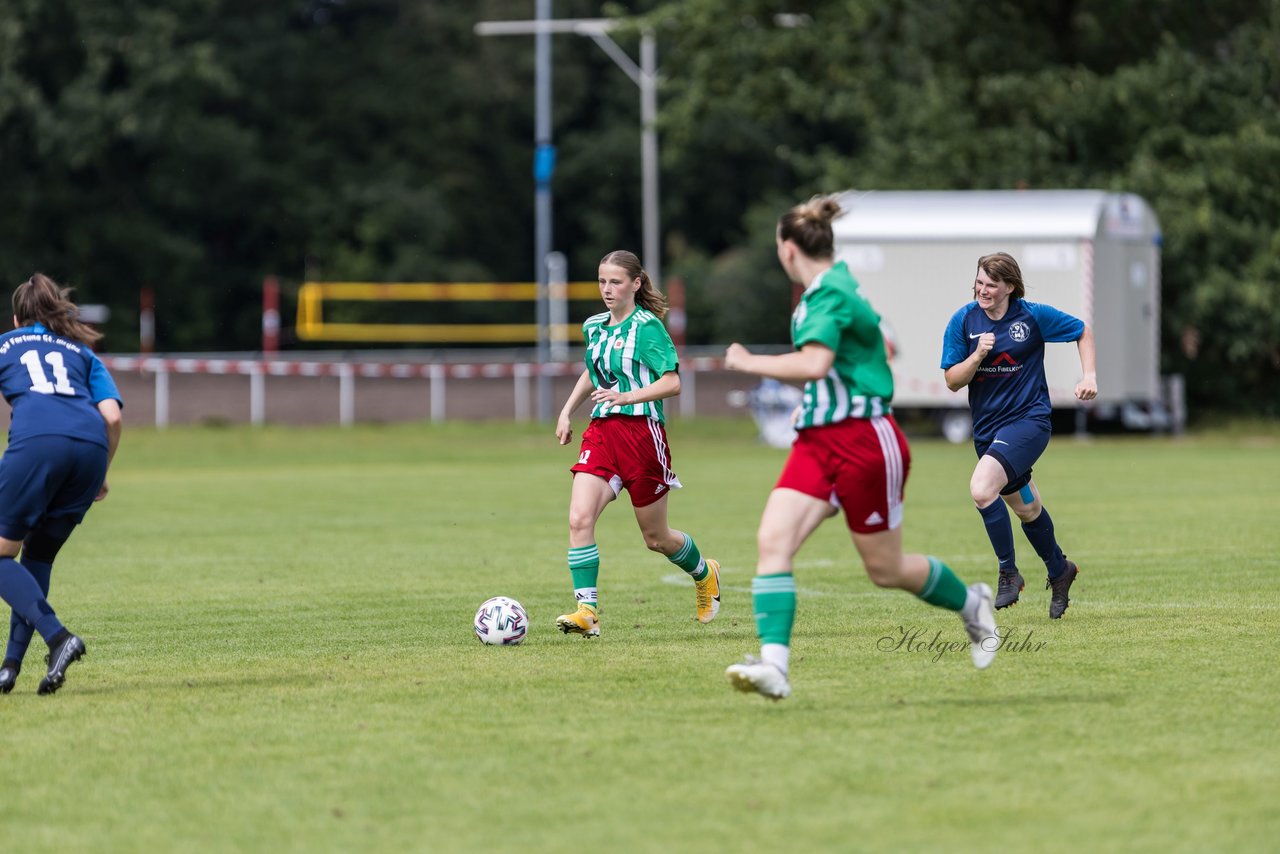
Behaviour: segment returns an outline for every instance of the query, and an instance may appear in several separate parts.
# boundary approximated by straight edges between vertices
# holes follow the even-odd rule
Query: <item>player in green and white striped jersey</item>
[[[824,375],[806,381],[800,410],[794,425],[797,430],[840,422],[849,418],[868,418],[889,415],[894,389],[893,377],[887,360],[885,344],[879,325],[879,316],[859,292],[857,283],[844,262],[837,262],[822,271],[806,290],[794,311],[791,321],[792,339],[798,343],[812,341],[820,343],[834,354],[832,365]]]
[[[762,652],[725,670],[733,687],[777,700],[790,695],[789,668],[790,639],[796,604],[793,558],[810,533],[842,508],[855,546],[872,581],[879,586],[907,590],[928,603],[960,613],[967,633],[973,662],[979,669],[990,665],[999,646],[990,588],[983,583],[966,587],[948,566],[932,556],[902,552],[903,491],[910,464],[909,446],[890,412],[893,382],[878,318],[844,263],[835,261],[832,221],[841,211],[835,199],[819,197],[791,209],[779,219],[776,242],[779,261],[791,281],[807,287],[792,316],[793,353],[757,356],[736,342],[727,349],[725,363],[728,368],[779,380],[805,383],[802,404],[796,419],[797,436],[784,469],[767,502],[757,534],[759,554],[751,595]]]
[[[592,637],[599,635],[598,587],[599,555],[594,527],[605,507],[626,488],[647,547],[663,554],[694,580],[697,621],[708,624],[716,615],[720,604],[718,562],[703,558],[691,535],[669,528],[666,501],[670,490],[682,486],[672,470],[664,423],[663,400],[679,393],[681,387],[676,350],[661,320],[667,309],[665,297],[655,288],[634,254],[617,250],[605,256],[599,264],[599,287],[607,310],[583,322],[586,365],[558,418],[556,435],[562,445],[572,441],[571,415],[589,397],[593,402],[591,420],[582,437],[578,462],[571,467],[573,478],[570,506],[570,540],[568,559],[578,609],[555,620],[562,632]]]
[[[615,323],[609,311],[594,315],[585,321],[582,328],[586,346],[586,363],[593,387],[611,389],[623,400],[632,392],[651,386],[664,374],[678,369],[678,359],[674,345],[659,316],[642,306],[637,306],[621,323]],[[596,402],[590,414],[593,419],[619,414],[648,417],[660,423],[665,423],[662,399],[626,404],[602,399]]]

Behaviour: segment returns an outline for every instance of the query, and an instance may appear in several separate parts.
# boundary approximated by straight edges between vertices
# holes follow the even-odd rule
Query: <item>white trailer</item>
[[[951,315],[971,299],[978,257],[997,251],[1009,252],[1020,263],[1028,301],[1048,303],[1083,320],[1093,328],[1097,345],[1099,394],[1095,403],[1081,404],[1072,394],[1081,370],[1074,344],[1048,345],[1044,365],[1054,408],[1089,407],[1093,417],[1121,419],[1128,428],[1171,427],[1159,370],[1160,270],[1161,235],[1157,218],[1143,199],[1135,195],[1088,190],[1049,191],[922,191],[848,192],[839,198],[846,213],[834,222],[836,259],[846,261],[882,320],[893,351],[896,410],[924,410],[936,415],[949,439],[962,442],[969,434],[967,391],[949,392],[940,365],[943,332]],[[1174,408],[1174,428],[1180,424],[1181,402]]]

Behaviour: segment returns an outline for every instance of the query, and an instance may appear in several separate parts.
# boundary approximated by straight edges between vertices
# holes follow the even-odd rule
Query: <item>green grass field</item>
[[[643,548],[626,499],[607,510],[599,532],[603,636],[596,642],[559,635],[552,620],[572,605],[565,559],[569,466],[577,449],[557,447],[550,426],[467,425],[297,429],[127,430],[106,502],[97,506],[58,558],[51,601],[90,649],[55,697],[36,696],[44,647],[33,649],[16,691],[0,698],[0,759],[13,780],[4,795],[2,849],[17,851],[433,851],[1274,850],[1280,835],[1280,671],[1275,662],[1280,616],[1276,579],[1280,500],[1280,432],[1273,427],[1184,438],[1056,439],[1035,472],[1065,550],[1083,569],[1065,619],[1049,622],[1035,554],[1016,532],[1027,592],[999,622],[1027,643],[978,673],[964,651],[885,649],[905,631],[961,641],[960,621],[905,594],[876,590],[865,577],[841,521],[826,524],[800,554],[791,700],[776,704],[730,691],[722,670],[756,647],[749,597],[756,520],[784,454],[757,445],[750,422],[676,421],[670,432],[683,489],[671,499],[671,521],[724,563],[724,609],[710,627],[693,622],[693,589],[676,568]],[[994,560],[967,494],[971,449],[917,439],[907,501],[906,547],[943,556],[965,580],[994,580]],[[522,647],[482,647],[471,634],[471,614],[482,600],[501,593],[521,600],[533,622]]]

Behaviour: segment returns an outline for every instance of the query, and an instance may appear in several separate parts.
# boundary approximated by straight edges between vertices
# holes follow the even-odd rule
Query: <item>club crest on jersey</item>
[[[1009,325],[1008,332],[1011,339],[1018,342],[1026,341],[1029,336],[1030,330],[1027,324],[1021,321],[1017,321]]]
[[[622,338],[616,338],[613,345],[614,349],[622,349],[624,345],[624,342]]]

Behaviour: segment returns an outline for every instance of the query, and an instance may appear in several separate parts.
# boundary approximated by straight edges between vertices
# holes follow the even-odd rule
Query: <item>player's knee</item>
[[[865,570],[870,580],[877,586],[883,588],[899,588],[902,584],[902,569],[900,560],[878,559],[874,558],[865,562]]]
[[[980,509],[988,506],[999,498],[999,490],[974,481],[970,485],[970,493],[976,507]]]
[[[772,541],[763,539],[758,542],[757,557],[757,566],[763,568],[768,567],[767,572],[773,573],[793,571],[793,561],[795,552],[789,541]],[[762,573],[767,570],[761,569]]]
[[[571,508],[569,516],[569,528],[572,533],[589,533],[593,532],[595,522],[595,518],[594,514],[588,511],[582,511]]]
[[[761,558],[773,558],[784,556],[789,559],[794,552],[792,534],[787,530],[773,525],[761,524],[757,531],[757,550]]]
[[[45,563],[53,563],[57,555],[67,538],[66,536],[59,536],[60,532],[49,532],[42,530],[37,530],[30,533],[23,543],[22,550],[23,557]]]
[[[668,545],[668,537],[662,534],[647,532],[643,532],[643,536],[646,548],[653,552],[665,553],[669,550]]]

